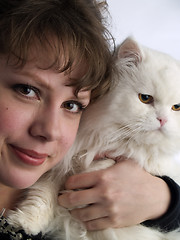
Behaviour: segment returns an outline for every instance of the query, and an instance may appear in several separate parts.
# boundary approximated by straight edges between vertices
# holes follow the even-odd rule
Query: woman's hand
[[[146,220],[158,218],[166,212],[170,203],[170,192],[168,187],[163,180],[148,173],[132,160],[128,159],[125,159],[120,161],[108,169],[85,173],[72,176],[66,181],[66,190],[85,189],[78,191],[73,191],[59,196],[59,204],[64,207],[68,208],[76,208],[76,209],[70,210],[72,215],[83,222],[88,230],[98,230],[113,227],[113,228],[124,227],[140,223]],[[75,207],[86,205],[86,207],[80,208]]]

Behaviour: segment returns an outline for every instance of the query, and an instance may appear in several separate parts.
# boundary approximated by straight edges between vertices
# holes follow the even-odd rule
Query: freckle
[[[5,109],[8,110],[8,108]]]

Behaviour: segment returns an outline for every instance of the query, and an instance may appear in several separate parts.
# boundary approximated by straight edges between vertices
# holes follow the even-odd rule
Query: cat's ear
[[[128,58],[130,62],[132,62],[136,65],[142,61],[142,54],[138,44],[136,41],[129,37],[128,38],[124,40],[124,41],[119,47],[117,53],[117,57],[120,58]]]

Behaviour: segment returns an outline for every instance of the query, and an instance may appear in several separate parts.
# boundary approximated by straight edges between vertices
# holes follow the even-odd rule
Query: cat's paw
[[[41,232],[45,231],[46,227],[47,227],[50,216],[47,215],[49,214],[42,214],[42,211],[29,206],[29,210],[28,208],[22,210],[18,209],[15,211],[9,211],[9,213],[7,219],[8,223],[12,225],[13,227],[22,229],[29,235],[36,235]]]
[[[8,213],[7,219],[8,223],[12,225],[16,228],[20,228],[24,230],[27,234],[32,235],[30,234],[35,235],[39,233],[40,232],[46,232],[46,230],[50,222],[52,221],[54,212],[54,207],[56,204],[57,199],[56,199],[50,190],[46,192],[40,185],[38,189],[31,189],[29,192],[27,197],[19,204],[17,209],[15,210],[10,210]]]

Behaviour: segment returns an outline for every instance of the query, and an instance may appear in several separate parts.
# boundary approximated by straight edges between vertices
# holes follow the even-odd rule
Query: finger
[[[66,208],[75,208],[80,207],[84,205],[92,204],[99,201],[99,196],[96,189],[92,188],[93,189],[89,189],[80,191],[71,191],[66,193],[59,196],[58,199],[60,205]]]
[[[108,217],[103,217],[105,218],[101,218],[90,221],[84,222],[84,224],[86,228],[88,231],[92,231],[101,230],[113,227],[116,227],[112,225],[114,225],[110,220]]]
[[[107,212],[105,208],[103,208],[101,204],[91,204],[93,205],[89,205],[86,207],[82,208],[74,209],[71,211],[70,211],[73,217],[77,218],[78,219],[83,222],[90,221],[96,219],[103,218],[108,216]]]
[[[68,189],[72,189],[70,190],[76,189],[89,188],[96,185],[99,173],[99,171],[95,171],[93,172],[85,173],[74,175],[69,177],[65,184],[65,188]]]

